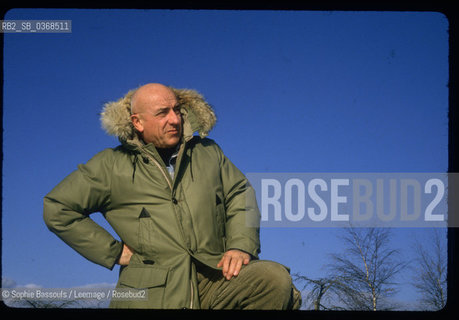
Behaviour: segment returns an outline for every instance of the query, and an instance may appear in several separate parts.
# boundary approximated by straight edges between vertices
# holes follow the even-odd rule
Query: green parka
[[[155,147],[151,144],[145,145],[138,137],[130,121],[130,99],[134,90],[116,102],[107,103],[101,115],[102,125],[109,134],[117,135],[122,144],[116,148],[103,150],[68,176],[44,198],[44,219],[48,228],[79,253],[91,261],[112,270],[121,252],[124,242],[135,251],[128,266],[121,267],[117,288],[147,289],[148,300],[112,301],[110,307],[159,308],[199,308],[194,259],[215,269],[225,250],[240,249],[257,258],[260,250],[258,222],[260,217],[253,190],[242,173],[228,160],[215,142],[205,137],[216,121],[214,111],[196,91],[171,88],[175,93],[182,108],[183,134],[176,163],[174,180],[169,174]],[[101,212],[120,238],[119,241],[91,219],[90,213]],[[201,136],[192,135],[197,130]]]

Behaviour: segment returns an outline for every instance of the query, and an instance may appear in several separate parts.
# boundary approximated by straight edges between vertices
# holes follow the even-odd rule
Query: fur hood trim
[[[195,90],[187,89],[179,89],[168,87],[173,91],[177,98],[178,102],[182,107],[182,114],[184,122],[183,126],[184,138],[191,137],[193,133],[197,131],[201,137],[207,136],[209,132],[216,124],[216,116],[211,106],[205,101],[204,97]],[[131,111],[131,97],[137,89],[132,89],[125,96],[116,101],[104,104],[100,119],[103,128],[107,134],[116,136],[122,143],[136,138],[136,133],[130,119]]]

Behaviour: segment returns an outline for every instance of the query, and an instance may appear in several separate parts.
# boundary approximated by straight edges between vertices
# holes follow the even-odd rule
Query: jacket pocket
[[[156,266],[132,265],[128,265],[122,273],[120,277],[120,285],[138,289],[144,289],[161,286],[165,286],[168,272],[168,268]]]
[[[145,208],[142,208],[141,212],[138,219],[138,239],[140,247],[140,253],[150,256],[154,255],[154,244],[159,241],[155,237],[154,223],[150,214]]]
[[[131,264],[130,263],[122,272],[119,279],[119,288],[132,288],[138,290],[145,290],[146,292],[145,298],[139,299],[133,299],[129,301],[124,301],[127,303],[118,304],[118,307],[137,308],[162,308],[169,269],[169,268],[157,266],[150,266]]]

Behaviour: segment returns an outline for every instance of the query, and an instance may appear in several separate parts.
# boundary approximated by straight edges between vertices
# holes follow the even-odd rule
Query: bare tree
[[[79,305],[79,301],[75,300],[62,301],[44,300],[22,299],[20,300],[5,300],[5,304],[12,307],[25,308],[66,308],[70,307],[73,308]]]
[[[347,248],[343,254],[332,254],[333,263],[328,266],[335,280],[333,289],[337,294],[337,296],[346,309],[355,310],[391,310],[399,307],[394,303],[389,301],[389,298],[397,292],[397,284],[394,280],[396,276],[407,264],[400,261],[398,250],[390,249],[389,245],[390,237],[390,229],[386,228],[356,228],[350,227],[345,229],[345,234],[342,238]]]
[[[309,292],[304,301],[303,304],[310,304],[309,308],[315,310],[335,310],[339,308],[330,304],[334,299],[334,290],[335,286],[339,285],[339,281],[335,279],[327,277],[316,279],[312,279],[297,273],[292,276],[294,276],[295,281],[304,282],[302,289],[302,291],[309,288]],[[325,306],[326,302],[329,306]]]
[[[431,246],[427,248],[423,247],[419,241],[415,245],[415,251],[417,256],[415,261],[416,265],[414,269],[413,285],[421,295],[420,302],[422,307],[431,310],[440,310],[445,306],[447,297],[447,264],[446,237],[441,235],[440,231],[438,229],[434,229],[431,238]]]

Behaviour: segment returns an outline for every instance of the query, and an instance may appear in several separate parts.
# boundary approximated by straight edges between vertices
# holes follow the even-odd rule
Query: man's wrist
[[[256,260],[257,258],[253,256],[253,255],[246,251],[238,248],[230,248],[225,251],[227,252],[231,250],[235,250],[240,251],[249,255],[251,261],[252,260]]]
[[[124,247],[124,243],[123,241],[119,242],[121,243],[121,248],[119,253],[115,261],[115,264],[119,264],[121,257],[123,253]]]

